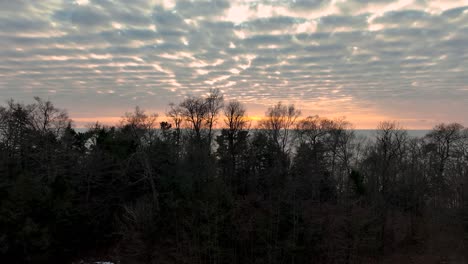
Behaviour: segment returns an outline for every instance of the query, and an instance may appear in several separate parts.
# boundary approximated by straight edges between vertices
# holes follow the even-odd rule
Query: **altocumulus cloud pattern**
[[[374,121],[389,118],[399,119],[409,127],[429,127],[441,120],[467,123],[468,81],[467,67],[468,27],[468,3],[461,0],[279,0],[275,1],[247,0],[226,1],[90,0],[0,0],[0,97],[3,101],[11,97],[27,102],[34,96],[48,97],[60,106],[68,108],[73,117],[84,122],[91,118],[119,116],[123,110],[137,104],[156,111],[163,111],[168,102],[177,101],[189,94],[198,95],[206,93],[209,88],[219,88],[230,98],[240,100],[248,104],[249,110],[261,114],[265,106],[280,100],[295,103],[307,113],[331,116],[344,116],[362,126],[372,125]]]

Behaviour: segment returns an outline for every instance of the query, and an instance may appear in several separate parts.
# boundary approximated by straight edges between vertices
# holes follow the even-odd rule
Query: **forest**
[[[104,260],[120,263],[260,264],[309,263],[465,263],[468,259],[468,129],[457,123],[440,123],[423,137],[413,137],[395,121],[381,122],[371,137],[359,136],[351,124],[344,119],[332,119],[316,116],[303,117],[295,106],[279,102],[266,109],[264,118],[254,124],[249,118],[245,105],[238,101],[227,101],[219,90],[211,90],[206,96],[189,96],[180,102],[168,104],[167,113],[153,115],[138,107],[123,116],[119,124],[108,126],[97,123],[89,126],[86,131],[79,131],[64,109],[58,108],[50,101],[39,98],[28,104],[10,100],[0,106],[0,263],[85,263]]]

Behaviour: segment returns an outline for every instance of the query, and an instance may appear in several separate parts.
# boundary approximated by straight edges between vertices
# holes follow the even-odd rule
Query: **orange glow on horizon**
[[[376,129],[379,123],[385,121],[396,121],[404,128],[410,130],[422,130],[431,129],[435,124],[429,123],[424,126],[417,120],[407,119],[401,120],[403,119],[394,118],[381,115],[376,115],[368,114],[370,115],[361,114],[359,115],[349,115],[351,116],[335,115],[326,116],[319,115],[320,117],[332,119],[332,120],[339,119],[343,119],[351,124],[351,128],[356,129]],[[118,126],[123,117],[119,116],[106,116],[104,117],[82,117],[72,118],[77,128],[86,128],[98,122],[99,123],[108,126]],[[251,129],[257,128],[258,122],[264,118],[264,114],[256,114],[252,115],[248,115],[248,119],[251,123]],[[222,117],[218,117],[217,128],[222,128],[224,124]],[[164,115],[160,115],[158,121],[170,121],[170,119]],[[299,119],[312,115],[313,114],[303,114]]]

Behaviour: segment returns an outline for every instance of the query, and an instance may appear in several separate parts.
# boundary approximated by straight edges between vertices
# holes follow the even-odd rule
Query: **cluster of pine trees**
[[[405,263],[448,261],[466,258],[468,241],[468,130],[457,124],[440,124],[422,138],[410,137],[406,131],[393,122],[381,122],[372,138],[358,137],[348,122],[311,116],[301,119],[300,111],[292,105],[277,104],[267,109],[264,119],[253,127],[242,104],[236,101],[225,102],[220,91],[212,90],[207,97],[189,97],[178,104],[171,104],[165,119],[137,108],[124,116],[120,124],[114,127],[95,124],[85,132],[76,132],[66,112],[39,98],[33,104],[22,104],[11,100],[0,109],[0,263],[69,263],[85,257],[105,257],[121,263],[360,263],[392,262]]]

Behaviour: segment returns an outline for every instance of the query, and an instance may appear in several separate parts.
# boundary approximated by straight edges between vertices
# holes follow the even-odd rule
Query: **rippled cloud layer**
[[[237,99],[247,104],[251,115],[261,115],[266,106],[278,101],[291,102],[302,108],[305,114],[318,114],[326,116],[345,116],[359,127],[372,127],[384,119],[394,119],[411,128],[429,128],[439,121],[457,121],[468,125],[468,7],[465,0],[273,0],[215,0],[211,1],[169,0],[14,0],[0,0],[0,98],[4,101],[11,97],[27,102],[34,96],[50,98],[57,105],[68,109],[72,116],[80,122],[86,122],[98,118],[112,120],[135,105],[163,113],[169,102],[179,102],[184,96],[205,94],[209,88],[220,88],[229,99]]]

